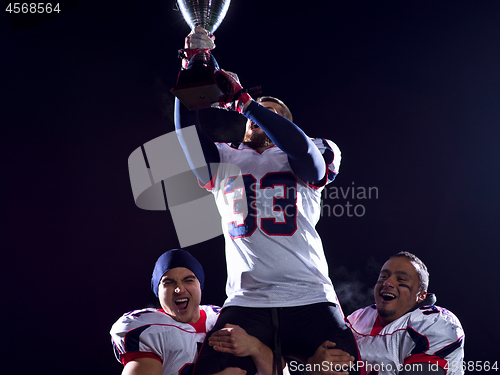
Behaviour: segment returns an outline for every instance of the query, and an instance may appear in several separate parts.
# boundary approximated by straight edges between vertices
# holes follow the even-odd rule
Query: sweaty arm
[[[198,112],[197,110],[189,111],[176,97],[174,108],[174,120],[176,132],[180,143],[189,164],[198,179],[204,184],[208,184],[216,172],[218,163],[220,162],[220,157],[217,148],[212,140],[203,132],[199,123]],[[193,159],[196,152],[192,148],[192,141],[188,140],[181,130],[194,125],[196,128],[203,153],[207,166],[207,168],[196,169]]]
[[[284,117],[273,112],[254,102],[251,102],[243,113],[243,115],[263,129],[266,134],[273,142],[278,147],[287,154],[290,165],[294,173],[302,179],[312,184],[317,184],[325,178],[326,170],[326,165],[321,153],[310,138],[296,125]]]

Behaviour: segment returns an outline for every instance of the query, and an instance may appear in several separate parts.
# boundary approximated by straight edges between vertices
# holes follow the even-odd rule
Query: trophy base
[[[225,93],[219,88],[214,78],[214,74],[216,69],[212,66],[203,66],[184,70],[179,73],[176,85],[170,90],[189,110],[194,110],[210,108],[213,103],[223,101],[225,97]]]

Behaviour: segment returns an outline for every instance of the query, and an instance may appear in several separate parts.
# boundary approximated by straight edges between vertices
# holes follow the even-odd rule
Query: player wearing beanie
[[[202,288],[204,284],[204,272],[199,262],[186,251],[177,249],[168,251],[161,255],[156,263],[151,280],[151,288],[160,301],[161,309],[148,308],[125,313],[112,327],[110,332],[117,359],[125,366],[121,375],[170,375],[191,374],[200,348],[208,331],[212,329],[218,317],[220,308],[212,305],[200,305]],[[251,356],[262,375],[271,374],[273,370],[273,355],[271,350],[254,337],[250,336],[240,327],[230,325],[219,332],[224,341],[217,350],[237,355]],[[223,375],[245,375],[245,371],[231,366],[223,371]]]

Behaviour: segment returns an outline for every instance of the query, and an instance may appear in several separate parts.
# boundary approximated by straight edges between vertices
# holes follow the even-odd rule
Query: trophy
[[[214,74],[219,69],[214,59],[210,59],[208,54],[201,51],[192,57],[186,69],[180,72],[175,86],[170,91],[190,110],[208,108],[215,102],[224,101],[226,93],[221,90],[214,79]],[[231,0],[177,0],[178,6],[185,20],[191,29],[200,26],[212,33],[218,28],[226,14]]]
[[[191,29],[195,28],[196,26],[200,26],[212,33],[218,28],[225,16],[229,7],[230,0],[177,0],[178,6],[185,20]]]

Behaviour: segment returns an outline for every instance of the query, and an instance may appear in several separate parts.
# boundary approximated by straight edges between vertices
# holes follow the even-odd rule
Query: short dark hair
[[[293,122],[293,117],[291,112],[284,102],[281,100],[275,97],[269,96],[261,96],[256,99],[257,103],[269,102],[273,102],[279,105],[283,108],[283,112],[285,119],[286,117],[289,121]]]
[[[417,273],[419,278],[419,290],[427,291],[429,283],[429,273],[425,264],[415,255],[406,251],[402,251],[390,257],[389,259],[397,257],[404,257],[410,260],[415,264]]]

